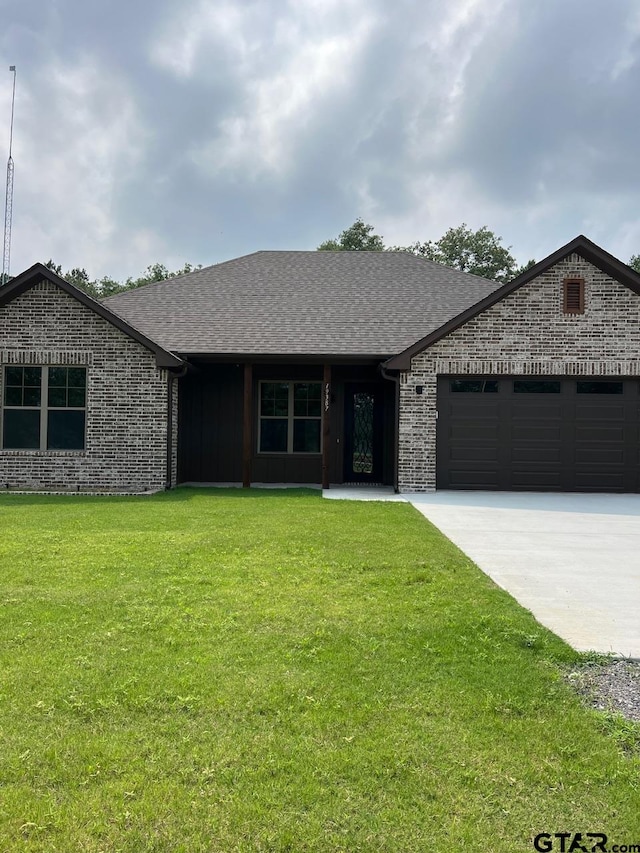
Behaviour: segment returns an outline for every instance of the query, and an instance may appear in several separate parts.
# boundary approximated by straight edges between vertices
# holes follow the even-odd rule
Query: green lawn
[[[610,843],[640,843],[640,760],[632,734],[582,706],[560,677],[561,667],[579,657],[531,618],[408,505],[323,501],[317,493],[180,490],[150,498],[0,496],[0,851],[225,851],[493,851],[530,851],[537,832],[607,832]]]

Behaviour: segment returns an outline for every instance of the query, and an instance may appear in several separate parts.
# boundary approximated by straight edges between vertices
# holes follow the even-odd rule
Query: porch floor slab
[[[297,483],[266,483],[252,482],[249,488],[260,489],[309,489],[320,490],[321,486],[317,484]],[[242,489],[244,485],[240,482],[184,482],[177,484],[181,487],[206,488],[235,488]]]

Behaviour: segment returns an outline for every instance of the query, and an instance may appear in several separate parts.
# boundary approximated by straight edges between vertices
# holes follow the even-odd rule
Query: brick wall
[[[171,444],[172,450],[171,459],[170,463],[171,467],[170,486],[174,488],[177,484],[178,452],[178,407],[179,381],[176,379],[172,379],[172,415],[171,430],[172,440]]]
[[[58,364],[87,366],[86,446],[84,451],[62,451],[0,450],[0,488],[57,490],[140,491],[165,488],[167,461],[167,371],[156,367],[154,354],[50,282],[44,280],[0,309],[0,364]],[[175,483],[176,438],[174,434],[172,468],[172,478]],[[0,400],[4,399],[2,393],[4,371],[0,369]],[[174,380],[174,410],[177,406],[177,384]]]
[[[411,370],[402,374],[400,386],[399,485],[401,491],[430,491],[436,487],[436,391],[438,375],[456,374],[640,376],[640,297],[579,256],[573,254],[413,358]],[[563,314],[563,279],[572,277],[585,279],[585,313],[577,315]],[[416,394],[416,385],[425,386],[421,395]]]

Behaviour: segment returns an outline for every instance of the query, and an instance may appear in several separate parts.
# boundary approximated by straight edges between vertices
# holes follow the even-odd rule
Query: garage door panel
[[[599,425],[588,425],[576,424],[575,431],[575,441],[576,445],[589,442],[597,442],[620,443],[624,441],[624,427],[622,424],[609,426]]]
[[[449,452],[449,458],[450,462],[467,461],[498,462],[498,449],[495,445],[482,446],[476,447],[451,445]]]
[[[498,424],[489,424],[475,425],[471,424],[455,424],[450,428],[449,435],[452,442],[496,442],[498,439]]]
[[[576,465],[581,464],[593,465],[594,464],[624,464],[625,456],[624,448],[618,446],[608,447],[596,447],[598,448],[576,446],[575,451],[575,459]]]
[[[529,423],[525,424],[513,423],[511,429],[511,439],[515,442],[559,442],[561,437],[561,424],[551,425]]]
[[[601,381],[576,377],[553,380],[556,393],[545,393],[545,382],[527,381],[527,393],[515,390],[516,381],[522,385],[523,379],[515,377],[481,377],[481,382],[458,384],[458,393],[450,393],[450,377],[438,380],[437,481],[438,488],[575,491],[640,491],[640,379]],[[460,388],[482,387],[487,381],[493,383],[495,394],[460,392]]]
[[[562,420],[563,416],[563,407],[559,402],[547,403],[540,400],[539,395],[534,399],[528,398],[524,403],[518,399],[511,400],[511,413],[513,419],[520,419],[527,420],[532,418],[539,421],[556,420]]]
[[[515,489],[550,490],[561,490],[561,476],[560,471],[556,470],[548,471],[543,470],[521,469],[513,468],[511,475],[511,487]]]
[[[576,470],[575,475],[576,491],[625,491],[625,476],[622,470],[617,472],[606,470],[598,472],[591,469],[587,471]]]
[[[588,421],[602,420],[607,421],[624,421],[625,417],[625,406],[616,400],[616,404],[608,406],[606,405],[588,404],[588,405],[577,404],[575,408],[575,416],[577,421],[585,420]]]
[[[450,488],[487,489],[497,489],[499,484],[498,472],[494,469],[489,471],[466,470],[460,470],[452,469],[450,473]]]
[[[554,446],[512,446],[510,456],[511,462],[516,464],[524,462],[541,463],[554,463],[559,464],[561,460],[561,448]]]
[[[480,419],[499,419],[499,408],[497,405],[480,400],[477,404],[456,402],[449,405],[449,413],[452,418],[461,418],[477,420]]]

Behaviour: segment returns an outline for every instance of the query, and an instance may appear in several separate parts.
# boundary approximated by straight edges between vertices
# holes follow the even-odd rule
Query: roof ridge
[[[416,263],[424,263],[441,267],[472,278],[477,281],[488,282],[499,285],[495,280],[447,265],[407,250],[383,249],[385,250],[366,250],[358,249],[348,250],[344,249],[332,250],[317,250],[260,250],[251,254],[306,254],[315,255],[317,254],[335,256],[353,255],[384,256],[388,257],[395,255],[399,255],[412,258]]]

